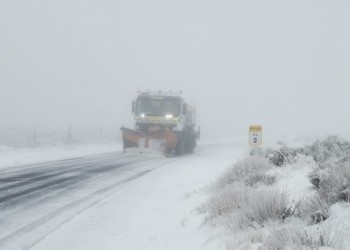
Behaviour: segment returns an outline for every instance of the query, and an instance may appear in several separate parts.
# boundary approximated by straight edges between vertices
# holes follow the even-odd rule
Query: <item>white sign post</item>
[[[249,128],[249,145],[251,146],[252,150],[251,150],[254,155],[259,149],[262,144],[262,126],[260,125],[251,125]]]

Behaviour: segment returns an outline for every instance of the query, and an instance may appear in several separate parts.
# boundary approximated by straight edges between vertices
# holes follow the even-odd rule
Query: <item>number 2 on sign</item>
[[[253,138],[253,143],[257,143],[257,138]]]

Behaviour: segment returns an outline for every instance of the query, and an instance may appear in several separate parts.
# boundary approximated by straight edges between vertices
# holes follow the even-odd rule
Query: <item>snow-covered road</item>
[[[195,154],[179,158],[167,158],[126,155],[120,152],[109,153],[7,169],[0,171],[0,249],[136,249],[217,249],[219,242],[210,240],[209,231],[201,227],[204,217],[197,211],[208,195],[205,188],[223,172],[225,168],[241,155],[242,148],[229,144],[206,144],[200,146]]]

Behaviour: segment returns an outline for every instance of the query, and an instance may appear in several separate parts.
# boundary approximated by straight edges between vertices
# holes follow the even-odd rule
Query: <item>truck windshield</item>
[[[180,100],[176,98],[156,97],[149,97],[147,98],[140,98],[137,100],[135,114],[137,115],[141,115],[143,114],[147,116],[163,116],[170,115],[175,116],[173,117],[179,116],[180,110]]]

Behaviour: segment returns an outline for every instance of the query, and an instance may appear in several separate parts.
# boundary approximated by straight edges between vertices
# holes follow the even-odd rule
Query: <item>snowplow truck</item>
[[[200,127],[196,132],[196,111],[194,107],[187,104],[179,93],[145,92],[139,94],[132,104],[132,111],[136,127],[132,129],[121,126],[124,152],[128,148],[139,148],[141,153],[143,149],[150,148],[163,152],[166,156],[174,155],[192,154],[200,136]]]

